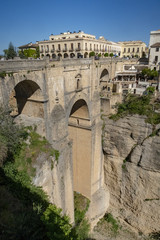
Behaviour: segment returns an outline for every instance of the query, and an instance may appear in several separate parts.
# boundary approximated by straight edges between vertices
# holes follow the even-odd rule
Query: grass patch
[[[106,213],[102,219],[101,218],[97,225],[95,229],[96,230],[100,232],[102,231],[103,232],[105,231],[107,236],[111,236],[109,237],[116,236],[118,233],[119,229],[121,229],[121,227],[119,223],[113,216],[111,213]]]
[[[45,157],[47,161],[51,157],[55,157],[53,158],[55,159],[51,158],[51,169],[53,169],[55,161],[57,163],[58,163],[59,155],[59,151],[52,148],[52,147],[47,140],[43,137],[42,137],[31,128],[33,127],[28,127],[29,128],[26,128],[27,139],[30,141],[22,141],[19,147],[14,155],[15,162],[15,166],[16,166],[18,170],[23,170],[27,172],[30,176],[34,177],[36,172],[36,170],[33,166],[33,165],[36,161],[36,160],[41,153],[45,153]]]

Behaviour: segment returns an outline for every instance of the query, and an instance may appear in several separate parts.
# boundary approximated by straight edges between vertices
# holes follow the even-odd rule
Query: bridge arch
[[[109,82],[109,73],[107,69],[105,69],[107,68],[103,69],[102,73],[101,71],[99,86],[100,84],[100,90],[104,90],[107,86],[107,82]]]
[[[13,88],[10,94],[9,103],[9,104],[13,110],[11,114],[15,116],[17,115],[24,114],[30,116],[38,117],[42,117],[44,116],[43,109],[43,103],[42,105],[43,99],[42,92],[40,86],[35,82],[31,80],[24,80],[22,81],[21,81],[15,85],[14,90]]]
[[[91,124],[89,110],[88,106],[85,100],[83,99],[78,99],[72,106],[70,113],[68,125],[69,138],[72,140],[72,148],[73,170],[73,185],[74,191],[80,192],[82,194],[90,199],[91,197],[91,172],[92,144],[92,137]]]

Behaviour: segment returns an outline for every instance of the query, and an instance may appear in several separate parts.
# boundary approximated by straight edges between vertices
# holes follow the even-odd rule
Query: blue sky
[[[90,34],[96,35],[96,37],[103,36],[107,39],[113,41],[142,40],[148,44],[150,31],[156,30],[160,29],[160,0],[78,0],[44,0],[46,1],[38,0],[1,0],[0,9],[1,14],[0,27],[1,32],[0,37],[0,54],[2,54],[4,49],[8,48],[9,42],[12,42],[15,47],[32,42],[48,39],[51,33],[56,34],[67,31],[77,31],[81,30]]]

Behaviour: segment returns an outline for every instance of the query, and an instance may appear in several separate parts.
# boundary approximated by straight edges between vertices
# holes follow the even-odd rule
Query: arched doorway
[[[107,69],[104,69],[101,74],[100,77],[100,90],[105,90],[107,86],[107,82],[109,82],[109,73]]]
[[[66,53],[64,53],[64,58],[68,58],[68,54]]]
[[[18,83],[13,90],[10,95],[10,100],[9,100],[11,108],[13,109],[12,114],[13,115],[15,116],[21,114],[25,114],[29,116],[42,117],[43,117],[43,99],[42,92],[38,84],[33,81],[29,80],[25,80]]]
[[[52,59],[55,59],[56,58],[56,54],[52,54]]]
[[[70,116],[69,119],[69,136],[70,138],[73,142],[72,148],[73,170],[73,179],[74,191],[76,191],[89,198],[91,197],[91,158],[92,154],[91,147],[91,126],[88,107],[86,103],[83,99],[79,99],[81,100],[76,101],[71,110]]]
[[[86,52],[85,51],[84,58],[87,58],[88,57],[88,53]]]
[[[73,54],[72,52],[70,55],[70,58],[74,58],[75,56],[74,52]]]

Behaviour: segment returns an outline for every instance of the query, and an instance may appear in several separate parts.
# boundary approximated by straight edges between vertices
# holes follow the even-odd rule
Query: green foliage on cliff
[[[74,202],[75,208],[74,206],[75,218],[75,227],[73,228],[73,232],[76,237],[77,240],[84,240],[88,238],[90,229],[90,225],[88,219],[86,217],[86,213],[88,210],[90,202],[89,199],[88,199],[79,193],[75,192],[74,193]]]
[[[140,96],[132,95],[128,95],[124,102],[120,104],[117,104],[117,113],[110,116],[110,119],[116,120],[115,121],[128,115],[135,115],[133,114],[143,115],[147,116],[146,122],[150,123],[151,124],[156,124],[160,123],[160,113],[155,111],[159,109],[160,109],[160,105],[152,95],[154,91],[153,87],[149,87],[146,92],[146,95]]]
[[[112,236],[116,236],[121,228],[121,227],[118,220],[114,218],[112,214],[110,213],[106,213],[103,218],[100,219],[96,227],[96,230],[102,232],[100,231],[104,232],[104,229],[106,234],[106,235],[112,237]]]
[[[32,177],[31,165],[35,160],[38,155],[42,152],[49,156],[54,156],[58,159],[59,153],[54,151],[49,144],[46,139],[42,138],[31,128],[24,129],[23,127],[19,127],[14,124],[13,118],[9,115],[10,111],[1,108],[0,121],[0,155],[1,159],[0,176],[0,239],[3,240],[9,239],[16,240],[51,240],[60,239],[69,240],[78,239],[72,229],[72,227],[67,216],[62,216],[61,210],[54,205],[50,204],[48,197],[40,187],[37,187],[32,184]]]

